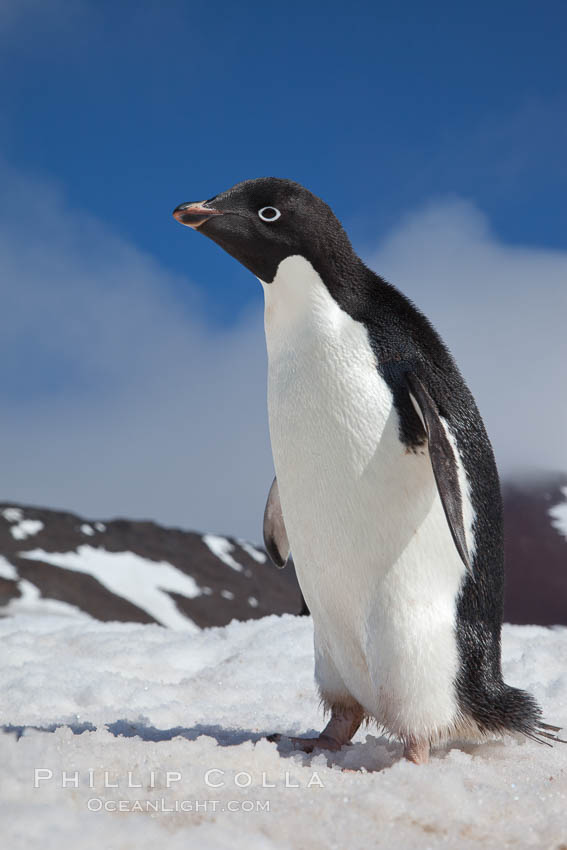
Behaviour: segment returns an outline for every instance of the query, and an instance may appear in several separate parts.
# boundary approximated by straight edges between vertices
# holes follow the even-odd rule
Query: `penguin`
[[[399,290],[368,268],[355,252],[342,225],[325,202],[298,183],[278,178],[257,178],[240,183],[206,201],[180,204],[172,214],[177,220],[210,238],[257,277],[264,289],[268,379],[269,428],[276,476],[270,489],[264,517],[264,541],[270,557],[281,568],[292,554],[300,586],[313,620],[316,685],[330,721],[317,738],[291,738],[295,748],[337,750],[349,742],[363,721],[375,721],[386,734],[402,742],[404,757],[417,764],[427,762],[431,747],[515,733],[549,744],[561,729],[543,722],[541,708],[529,693],[504,683],[501,668],[501,636],[504,572],[502,507],[498,474],[492,449],[475,401],[446,345],[427,318]]]

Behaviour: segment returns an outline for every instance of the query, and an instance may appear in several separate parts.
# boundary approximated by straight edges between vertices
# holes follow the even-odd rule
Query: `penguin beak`
[[[202,202],[184,203],[179,205],[173,212],[173,217],[181,223],[194,229],[197,229],[209,219],[214,216],[223,214],[222,211],[207,206],[207,202],[201,201]]]

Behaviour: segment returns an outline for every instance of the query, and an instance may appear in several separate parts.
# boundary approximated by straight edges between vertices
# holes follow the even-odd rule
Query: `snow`
[[[23,540],[40,532],[45,527],[42,521],[30,519],[24,519],[23,509],[12,507],[2,510],[1,514],[8,522],[12,523],[10,530],[14,539],[19,540]]]
[[[267,556],[263,551],[259,550],[251,544],[245,540],[239,539],[238,542],[241,548],[251,557],[259,563],[264,564],[267,560]]]
[[[567,540],[567,487],[561,487],[565,499],[566,500],[550,508],[549,513],[552,519],[552,524],[560,534],[562,534]]]
[[[259,602],[258,602],[257,598],[256,598],[252,596],[248,597],[248,604],[252,607],[258,607]]]
[[[80,526],[80,530],[84,535],[88,536],[92,536],[96,533],[95,532],[91,525],[85,523]]]
[[[16,525],[12,525],[10,529],[12,536],[17,540],[23,540],[40,532],[44,527],[44,523],[38,520],[23,519]]]
[[[9,600],[8,604],[0,609],[0,616],[12,615],[21,613],[34,615],[53,614],[75,618],[92,619],[89,615],[78,607],[64,601],[41,596],[39,589],[31,582],[25,579],[20,579],[17,584],[21,595]]]
[[[20,579],[17,570],[4,556],[0,555],[0,578],[18,582],[19,596],[10,599],[6,605],[0,607],[0,616],[6,616],[19,613],[38,614],[56,614],[91,619],[89,615],[83,612],[78,607],[62,601],[41,596],[39,589],[31,582],[25,579]]]
[[[95,525],[95,529],[100,532],[105,532],[106,530],[106,525],[101,522],[97,522],[93,525]]]
[[[18,580],[18,574],[14,566],[2,555],[0,555],[0,578],[10,580]]]
[[[90,574],[113,593],[123,597],[149,614],[160,623],[171,628],[195,632],[198,627],[178,609],[173,598],[165,591],[171,591],[193,599],[202,593],[194,579],[168,563],[151,561],[131,552],[113,552],[83,544],[75,551],[60,553],[47,552],[37,549],[19,553],[20,557],[44,562],[68,569]]]
[[[11,523],[18,522],[23,519],[23,512],[20,508],[10,507],[5,509],[1,512],[4,519]]]
[[[107,623],[51,615],[34,617],[23,613],[0,620],[1,658],[0,721],[14,730],[0,736],[2,789],[0,794],[3,846],[16,850],[37,846],[50,850],[109,848],[113,850],[198,847],[207,850],[226,848],[325,850],[332,848],[444,848],[543,847],[557,850],[567,839],[567,745],[550,748],[514,738],[435,751],[430,764],[419,767],[400,760],[400,746],[381,737],[374,727],[358,731],[353,745],[337,753],[300,754],[262,739],[270,731],[310,734],[324,725],[313,680],[312,619],[274,616],[186,634],[151,625]],[[506,680],[530,689],[542,703],[549,723],[567,723],[567,628],[505,626],[503,636]]]
[[[230,553],[234,551],[235,547],[225,538],[211,534],[207,534],[202,537],[204,543],[205,543],[213,554],[229,567],[239,572],[243,571],[243,566],[234,559]]]

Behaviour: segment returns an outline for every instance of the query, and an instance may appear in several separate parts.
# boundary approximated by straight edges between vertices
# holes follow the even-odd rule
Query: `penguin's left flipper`
[[[435,402],[419,378],[412,372],[406,372],[406,381],[411,401],[422,421],[427,435],[429,454],[438,491],[454,542],[461,558],[468,571],[472,572],[471,561],[466,539],[463,518],[463,497],[459,481],[457,460]]]
[[[284,567],[289,557],[290,549],[279,494],[277,478],[274,479],[269,492],[264,514],[263,527],[263,536],[266,549],[273,563],[280,569]]]

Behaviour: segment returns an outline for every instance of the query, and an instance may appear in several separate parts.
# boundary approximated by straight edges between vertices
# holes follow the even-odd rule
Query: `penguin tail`
[[[562,732],[562,728],[543,722],[541,708],[533,697],[525,691],[505,685],[501,697],[499,706],[501,713],[503,731],[516,732],[547,746],[551,746],[555,743],[567,743],[566,739],[560,737],[557,733]]]
[[[533,735],[529,736],[541,743],[550,746],[552,746],[554,742],[567,743],[567,740],[559,737],[557,733],[563,731],[563,728],[551,725],[540,721],[537,725]],[[543,738],[547,739],[549,740],[543,740]]]

